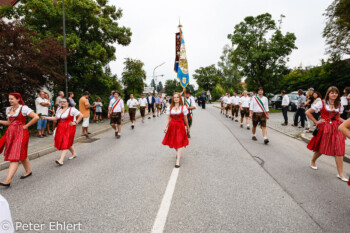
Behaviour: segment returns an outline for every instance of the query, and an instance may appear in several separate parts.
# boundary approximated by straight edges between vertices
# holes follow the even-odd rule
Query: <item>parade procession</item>
[[[0,0],[0,233],[29,232],[223,232],[315,232],[350,233],[350,0],[287,1],[267,0],[238,1],[182,0],[171,6],[163,1],[69,0]]]

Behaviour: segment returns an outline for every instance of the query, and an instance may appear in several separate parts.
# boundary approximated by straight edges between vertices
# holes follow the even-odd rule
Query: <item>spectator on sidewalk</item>
[[[89,132],[88,131],[90,116],[90,108],[92,107],[90,104],[88,99],[90,94],[89,93],[88,91],[85,91],[83,96],[80,98],[79,103],[79,110],[82,115],[83,115],[82,132],[82,136],[84,136],[88,137]]]
[[[300,128],[304,128],[305,126],[306,115],[305,114],[305,108],[306,98],[303,94],[303,90],[301,89],[299,89],[298,92],[299,97],[297,105],[297,111],[294,120],[294,124],[291,125]],[[298,126],[299,116],[301,120],[301,126]]]
[[[350,95],[350,87],[346,87],[344,90],[344,93],[342,97],[341,98],[341,103],[344,108],[344,111],[341,117],[345,120],[349,119],[348,118],[348,113],[350,112],[348,112],[350,108],[349,109]]]
[[[47,125],[47,120],[44,120],[43,117],[47,117],[48,115],[48,107],[52,106],[51,105],[48,99],[46,99],[46,96],[44,92],[42,91],[40,91],[38,96],[35,101],[36,111],[39,117],[39,119],[37,123],[38,137],[43,138],[47,136],[44,132]]]
[[[318,91],[314,91],[313,94],[313,98],[314,100],[310,107],[311,108],[315,106],[318,102],[322,101],[322,96]],[[320,117],[320,112],[317,113],[315,112],[312,114],[314,118],[318,121]],[[307,132],[311,133],[313,131],[312,127],[313,128],[311,125],[309,131]],[[312,124],[314,123],[311,122],[311,124]]]
[[[69,160],[73,159],[77,157],[77,155],[73,146],[76,129],[76,125],[82,120],[82,115],[76,108],[71,106],[68,98],[64,97],[60,101],[61,107],[57,111],[55,117],[46,117],[45,120],[54,120],[59,121],[56,131],[54,139],[55,141],[54,145],[57,149],[61,151],[60,159],[55,161],[58,165],[62,166],[64,164],[64,160],[69,150],[72,154]]]
[[[282,97],[283,96],[282,102],[281,106],[282,104],[282,111],[284,119],[284,123],[282,123],[282,126],[287,126],[288,124],[288,107],[290,103],[290,100],[288,95],[286,95],[286,91],[284,89],[281,93]]]
[[[19,166],[19,162],[21,161],[26,172],[25,175],[21,176],[21,179],[24,179],[32,175],[28,155],[29,133],[28,128],[39,120],[39,117],[27,106],[25,104],[20,94],[18,93],[9,93],[9,102],[11,106],[6,109],[6,115],[8,120],[4,121],[0,121],[0,124],[8,127],[5,134],[0,142],[0,154],[5,148],[4,157],[5,155],[4,161],[10,161],[7,177],[4,181],[0,183],[0,186],[10,187],[11,181],[17,170]],[[33,118],[27,123],[27,117]],[[2,140],[5,136],[5,142]]]
[[[58,109],[60,106],[61,99],[64,97],[64,93],[63,91],[59,91],[57,98],[56,96],[55,105],[55,110],[59,110]],[[56,127],[57,121],[53,121],[53,131]]]
[[[45,98],[50,102],[51,106],[48,107],[48,116],[51,117],[55,115],[55,111],[54,102],[52,99],[51,100],[49,95],[46,91],[45,93]],[[47,130],[49,135],[52,135],[52,131],[54,130],[53,128],[51,132],[50,126],[50,122],[47,122]],[[55,125],[57,123],[56,121]]]
[[[309,89],[307,93],[306,94],[306,98],[307,100],[305,104],[305,108],[306,110],[310,108],[314,101],[313,95],[314,91],[314,89]],[[306,118],[307,122],[307,127],[306,129],[309,133],[311,127],[311,123],[309,118]]]
[[[109,98],[109,102],[110,101],[114,98],[114,95],[115,91],[113,90],[112,89],[111,94]]]
[[[76,103],[73,98],[74,98],[74,93],[72,92],[68,92],[68,95],[70,106],[75,107],[76,105]]]
[[[96,123],[100,123],[99,122],[103,123],[102,114],[102,109],[103,103],[102,105],[101,99],[102,98],[98,97],[96,102],[93,103],[94,107],[95,107]]]

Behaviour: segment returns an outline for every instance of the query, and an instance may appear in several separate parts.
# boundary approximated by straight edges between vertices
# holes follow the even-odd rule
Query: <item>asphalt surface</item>
[[[307,151],[305,143],[272,130],[268,130],[270,144],[264,146],[260,131],[258,131],[258,142],[251,141],[251,131],[239,128],[239,124],[231,121],[219,113],[220,110],[209,105],[206,110],[199,109],[195,110],[192,132],[189,146],[185,149],[164,232],[350,232],[350,187],[337,179],[334,159],[330,157],[322,157],[318,163],[319,171],[314,171],[308,167],[313,152]],[[64,166],[58,167],[54,162],[59,156],[59,151],[32,161],[33,176],[25,180],[18,179],[23,172],[22,166],[15,177],[9,189],[0,188],[0,192],[9,202],[14,222],[44,224],[43,232],[49,232],[49,222],[81,223],[81,232],[150,232],[154,222],[175,163],[175,151],[162,145],[165,117],[148,120],[143,124],[138,119],[134,131],[130,127],[130,123],[123,127],[121,140],[115,139],[113,130],[94,137],[97,141],[76,144],[78,158],[65,162]],[[344,164],[345,173],[350,172],[350,164]],[[0,179],[5,178],[7,170],[0,172]],[[17,232],[25,232],[19,228]]]

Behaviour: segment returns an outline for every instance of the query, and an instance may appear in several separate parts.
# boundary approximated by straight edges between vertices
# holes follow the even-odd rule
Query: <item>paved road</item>
[[[270,146],[263,145],[260,135],[257,142],[252,142],[250,132],[219,114],[219,110],[210,106],[205,110],[199,109],[195,112],[193,129],[189,147],[184,151],[184,156],[177,180],[166,222],[163,232],[348,232],[350,228],[350,188],[335,178],[336,172],[332,158],[322,158],[318,164],[320,170],[314,171],[308,168],[311,153],[305,148],[305,143],[269,129]],[[14,221],[38,223],[46,224],[43,232],[47,232],[50,220],[69,223],[81,223],[83,232],[151,232],[155,219],[160,220],[158,211],[174,169],[175,152],[161,145],[165,121],[165,117],[148,120],[143,125],[139,119],[133,132],[129,127],[124,127],[121,140],[115,140],[112,130],[99,135],[94,142],[77,144],[78,158],[72,161],[67,161],[63,167],[57,167],[54,161],[60,154],[56,152],[32,161],[33,176],[25,180],[19,180],[20,173],[15,176],[11,189],[0,189],[0,193],[9,201]],[[345,171],[350,172],[350,165],[345,163]],[[7,171],[0,171],[0,177],[4,177]]]

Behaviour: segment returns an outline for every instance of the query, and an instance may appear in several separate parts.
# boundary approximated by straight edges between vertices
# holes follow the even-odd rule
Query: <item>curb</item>
[[[301,133],[300,137],[283,132],[277,129],[273,128],[269,126],[267,126],[268,128],[276,131],[292,138],[303,141],[306,143],[309,143],[309,141],[312,140],[307,137],[306,136],[304,132]],[[346,161],[346,162],[350,163],[350,156],[349,154],[345,154],[344,157],[344,161]],[[220,107],[216,106],[212,106],[219,109],[220,109]]]
[[[48,154],[53,152],[58,151],[55,147],[51,146],[50,147],[34,152],[28,155],[29,160],[33,160],[41,157]],[[101,134],[111,129],[110,125],[109,125],[97,131],[91,133],[90,136],[91,137]],[[0,163],[0,171],[4,170],[8,168],[10,163],[9,161],[5,161]],[[87,137],[83,136],[80,136],[75,139],[74,140],[74,144],[84,140]],[[122,125],[124,125],[130,122],[130,119],[123,122],[122,121]],[[140,114],[139,116],[136,116],[136,120],[137,119],[141,118]]]

